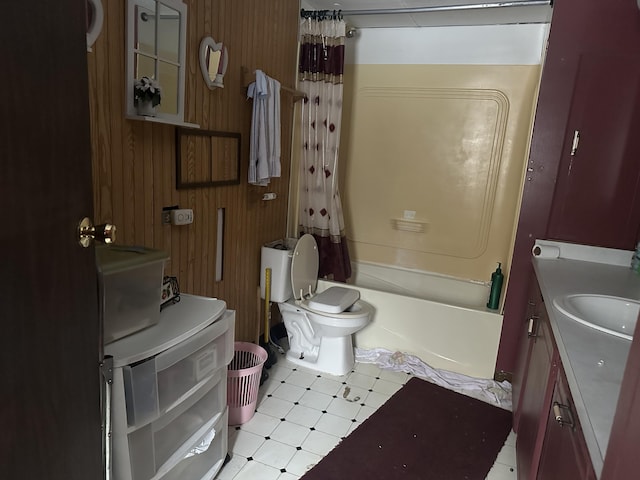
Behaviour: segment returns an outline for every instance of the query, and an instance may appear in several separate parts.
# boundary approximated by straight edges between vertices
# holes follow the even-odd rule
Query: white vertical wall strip
[[[223,265],[224,243],[225,210],[224,208],[217,208],[217,228],[216,249],[215,272],[215,281],[222,281],[223,275]]]

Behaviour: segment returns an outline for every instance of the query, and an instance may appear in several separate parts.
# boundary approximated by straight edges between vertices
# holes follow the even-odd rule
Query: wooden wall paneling
[[[243,275],[236,277],[236,289],[245,292],[244,299],[237,298],[237,302],[243,301],[243,311],[241,317],[241,326],[237,331],[238,335],[245,340],[255,340],[256,335],[255,328],[256,323],[254,306],[255,302],[251,300],[252,291],[247,290],[247,280],[251,275],[250,261],[251,251],[248,238],[249,234],[248,229],[235,228],[244,225],[249,228],[250,222],[247,206],[247,194],[249,187],[247,183],[249,150],[251,101],[246,99],[246,92],[240,84],[242,103],[240,107],[236,112],[229,111],[229,115],[235,115],[234,123],[240,127],[242,131],[247,133],[243,137],[243,150],[241,170],[241,183],[238,189],[240,194],[234,199],[228,198],[229,212],[228,219],[238,223],[228,222],[227,234],[232,234],[236,235],[236,241],[232,241],[225,258],[228,283],[233,270],[236,274],[243,271]],[[243,57],[252,58],[256,53],[252,40],[256,34],[257,30],[255,19],[261,15],[260,9],[256,2],[243,2],[238,14],[249,23],[244,36],[240,37],[238,32],[232,32],[231,36],[233,43],[241,46]],[[236,86],[240,83],[240,65],[236,64],[232,79]],[[255,6],[255,10],[251,15],[249,9]],[[227,294],[232,294],[227,287]]]
[[[287,0],[260,1],[206,0],[184,0],[188,8],[188,33],[185,120],[200,124],[203,129],[241,132],[241,183],[237,185],[179,191],[175,190],[175,129],[171,126],[124,119],[125,77],[125,0],[113,0],[105,4],[104,30],[95,45],[89,67],[96,221],[112,221],[119,227],[119,244],[142,244],[167,251],[170,256],[165,273],[177,276],[183,292],[220,297],[237,311],[237,339],[255,341],[261,324],[262,314],[256,291],[259,283],[259,258],[261,244],[285,235],[289,173],[290,143],[292,111],[289,97],[282,95],[282,178],[273,180],[268,189],[247,185],[249,137],[252,105],[241,82],[240,67],[260,68],[287,86],[294,86],[298,4]],[[207,34],[224,43],[230,54],[224,89],[209,90],[202,79],[199,67],[198,53],[200,40]],[[218,208],[225,208],[226,218],[223,280],[218,283],[214,280]],[[194,224],[187,226],[161,225],[161,208],[172,205],[194,209]],[[201,146],[194,149],[195,176],[209,175],[208,166],[199,160],[206,149]],[[265,191],[275,191],[279,199],[265,203],[260,199]]]
[[[186,47],[185,82],[184,117],[185,122],[198,123],[197,115],[197,96],[195,91],[196,77],[198,66],[198,56],[199,42],[196,41],[198,20],[198,13],[197,4],[193,2],[184,2],[187,6],[187,26],[186,39],[187,43]]]
[[[196,183],[196,174],[195,170],[196,162],[195,157],[197,152],[200,154],[206,153],[203,148],[205,139],[201,137],[192,136],[180,142],[180,153],[181,157],[180,172],[182,181],[188,183]]]
[[[209,207],[208,216],[210,220],[209,227],[203,234],[203,243],[208,259],[207,263],[208,267],[207,271],[204,275],[203,281],[206,286],[206,295],[223,297],[219,293],[219,283],[215,279],[216,266],[218,208],[220,207],[218,199],[217,189],[207,189],[206,196]],[[228,75],[224,80],[225,84],[224,89],[217,89],[206,93],[207,101],[206,108],[203,114],[203,124],[210,128],[220,124],[220,117],[224,117],[222,110],[223,105],[228,105],[229,101],[224,101],[229,91]],[[205,21],[203,35],[211,35],[217,42],[221,41],[227,43],[227,39],[221,35],[219,26],[226,16],[212,0],[205,0]],[[218,112],[217,115],[211,112]]]
[[[155,231],[161,227],[161,214],[162,206],[156,202],[154,194],[154,172],[162,166],[158,158],[161,158],[161,153],[156,145],[160,139],[157,130],[149,126],[150,130],[150,134],[154,148],[152,154],[148,157],[145,156],[144,173],[144,178],[145,204],[144,208],[145,216],[144,224],[145,230],[145,245],[153,245],[155,238]]]
[[[146,220],[144,206],[145,201],[144,178],[144,164],[147,157],[153,156],[154,147],[152,141],[148,137],[151,133],[152,126],[143,122],[135,122],[136,134],[128,137],[128,153],[124,171],[124,180],[125,184],[124,193],[125,216],[127,224],[125,230],[126,244],[145,244],[144,233]]]
[[[206,181],[210,178],[208,164],[209,164],[208,160],[211,156],[213,154],[212,149],[211,138],[204,137],[200,139],[199,152],[196,158],[194,159],[195,163],[193,167],[194,171],[194,181]]]
[[[97,159],[101,157],[95,153],[99,149],[100,143],[100,132],[96,132],[94,126],[98,124],[99,112],[98,105],[94,102],[90,102],[89,114],[91,129],[91,133],[92,171],[100,170],[101,166]],[[97,73],[98,63],[94,54],[89,53],[87,58],[88,78],[88,86],[89,98],[94,98],[98,95],[97,86]],[[94,216],[96,211],[101,210],[101,190],[94,187],[93,192]],[[92,178],[96,178],[95,173]]]
[[[188,197],[187,204],[189,208],[193,209],[194,213],[197,212],[198,224],[194,223],[187,226],[188,242],[188,262],[189,282],[191,286],[190,290],[194,292],[198,290],[196,279],[199,273],[199,267],[200,261],[196,261],[196,248],[200,251],[204,248],[196,241],[199,237],[198,232],[198,226],[203,226],[207,220],[202,213],[203,213],[199,207],[198,199],[200,195],[200,190],[191,189],[187,191]],[[200,157],[198,163],[202,165],[202,157]]]
[[[94,221],[98,222],[105,221],[113,222],[111,176],[112,178],[112,166],[109,160],[111,131],[110,114],[110,93],[107,87],[108,81],[109,68],[107,47],[109,43],[108,23],[106,16],[102,32],[93,46],[93,52],[88,54],[95,68],[89,68],[90,100],[90,111],[95,112],[91,119],[92,160],[94,184]]]
[[[174,171],[175,167],[174,161],[175,155],[172,151],[174,144],[169,138],[162,138],[162,145],[163,145],[161,157],[163,160],[163,187],[165,199],[165,206],[174,206],[179,205],[178,191],[175,188],[175,175]],[[165,242],[162,247],[165,251],[169,252],[172,260],[168,270],[172,276],[179,276],[179,266],[180,262],[179,253],[179,249],[180,245],[178,236],[175,233],[175,227],[168,224],[165,228]],[[188,292],[183,285],[179,283],[181,291]],[[182,281],[178,277],[178,282]]]
[[[194,289],[203,293],[206,291],[208,264],[210,256],[209,248],[206,242],[208,228],[207,227],[211,220],[209,215],[208,194],[208,189],[199,189],[196,201],[197,210],[199,213],[200,223],[198,228],[194,230],[194,238],[196,246],[194,260]]]
[[[189,274],[189,244],[188,231],[191,226],[172,226],[172,239],[177,237],[178,241],[179,278],[183,285],[186,292],[192,292],[193,285],[191,285]],[[188,208],[188,199],[186,191],[180,191],[178,194],[178,205],[182,208]]]
[[[195,280],[199,286],[198,290],[202,295],[209,296],[212,294],[209,285],[213,283],[215,275],[215,267],[214,262],[215,256],[215,252],[212,248],[211,241],[211,232],[212,228],[215,224],[215,205],[211,205],[211,193],[209,189],[202,190],[202,213],[201,217],[205,218],[206,220],[199,229],[201,249],[200,253],[202,266],[199,273],[199,277]]]
[[[208,230],[212,220],[209,214],[209,189],[198,189],[195,203],[194,212],[198,212],[197,223],[193,232],[195,247],[193,289],[202,295],[207,295],[207,276],[210,256],[209,248],[207,244]],[[190,57],[194,70],[193,75],[196,100],[196,122],[202,125],[209,125],[209,89],[204,87],[204,81],[201,75],[199,64],[199,47],[203,37],[207,36],[208,25],[210,24],[211,13],[209,1],[200,1],[197,5],[197,27],[190,30],[194,39],[190,42],[193,47],[193,53]],[[206,179],[209,169],[206,161],[211,146],[206,144],[208,140],[205,136],[205,142],[202,146],[204,150],[199,162],[198,176]]]
[[[131,166],[133,162],[134,156],[132,141],[135,138],[141,138],[142,132],[142,124],[137,122],[133,125],[129,126],[125,124],[121,125],[122,135],[122,162],[114,162],[119,164],[119,169],[114,168],[113,189],[114,187],[114,203],[121,205],[120,220],[118,221],[119,229],[121,233],[119,242],[125,244],[131,244],[133,240],[134,228],[135,208]]]
[[[233,291],[234,297],[237,303],[244,310],[241,315],[242,325],[241,334],[246,339],[253,339],[255,335],[255,313],[252,307],[254,302],[250,300],[254,289],[249,290],[248,285],[253,284],[250,280],[252,273],[252,250],[249,236],[255,229],[250,227],[251,218],[249,214],[247,202],[247,186],[245,182],[242,186],[242,194],[235,199],[232,214],[233,223],[229,222],[230,228],[227,232],[235,235],[236,240],[230,239],[233,249],[227,264],[227,279],[228,285]],[[243,295],[238,295],[241,291]]]
[[[208,248],[211,253],[211,271],[207,282],[210,286],[208,291],[213,295],[225,299],[230,308],[235,308],[225,296],[223,288],[226,277],[225,266],[223,261],[222,281],[215,281],[215,272],[218,267],[216,264],[217,238],[217,234],[218,208],[224,208],[221,196],[221,188],[215,188],[211,193],[211,227],[209,230],[211,237]],[[234,53],[231,53],[229,66],[225,80],[225,85],[224,89],[218,89],[209,94],[210,103],[207,113],[207,119],[206,128],[211,129],[218,125],[221,125],[221,117],[224,117],[223,107],[230,103],[228,99],[230,90],[231,82],[230,82],[232,67],[235,61]],[[227,43],[227,49],[233,52],[233,48],[229,43],[229,39],[225,38],[220,32],[219,27],[223,18],[220,12],[219,2],[211,0],[209,2],[211,14],[211,24],[210,31],[203,32],[211,35],[217,42],[221,41]],[[223,187],[224,191],[228,187]]]
[[[132,242],[145,244],[145,234],[148,221],[145,208],[147,197],[145,187],[145,181],[144,177],[145,171],[145,164],[148,158],[150,162],[154,152],[158,150],[154,145],[152,137],[152,125],[146,122],[142,122],[142,137],[144,140],[142,144],[142,150],[137,150],[141,147],[135,138],[136,152],[133,159],[132,168],[133,193],[132,197],[135,207],[135,215],[133,221],[133,229]],[[138,192],[144,192],[141,196]]]
[[[91,118],[92,158],[94,185],[94,195],[97,199],[94,208],[94,219],[95,223],[114,222],[112,180],[111,143],[112,139],[111,106],[112,93],[109,84],[110,67],[108,52],[109,41],[112,34],[109,27],[110,23],[105,15],[102,32],[93,45],[93,51],[90,55],[95,65],[95,70],[90,69],[89,73],[90,85],[94,86],[96,90],[90,89],[90,110],[97,113]]]
[[[177,241],[173,247],[173,249],[176,253],[176,257],[178,261],[178,276],[179,280],[183,286],[185,292],[191,292],[191,286],[188,280],[188,240],[186,237],[186,227],[172,225],[172,242]],[[186,208],[186,196],[185,192],[178,192],[178,200],[177,204],[182,208]]]
[[[145,152],[153,153],[153,143],[148,140],[148,136],[150,133],[151,125],[144,122],[137,122],[135,127],[139,128],[139,134],[129,138],[130,154],[130,160],[125,171],[125,181],[130,183],[126,189],[125,205],[132,205],[133,215],[128,215],[127,219],[129,223],[126,233],[128,236],[127,244],[144,243],[144,201],[145,197],[144,192],[143,173],[145,156]]]
[[[190,285],[190,291],[197,291],[198,287],[195,282],[197,265],[196,258],[196,251],[197,225],[196,223],[186,226],[186,229],[188,237],[188,262],[187,266],[188,272],[188,281]],[[198,219],[200,219],[202,212],[197,207],[197,196],[196,191],[190,190],[188,194],[188,208],[192,208],[194,212],[198,212]],[[201,223],[207,220],[202,218]]]
[[[242,38],[238,38],[236,29],[242,29],[240,22],[234,25],[229,21],[225,22],[220,18],[217,26],[220,30],[221,41],[226,42],[229,56],[230,64],[233,68],[229,67],[225,76],[225,95],[230,99],[234,99],[234,101],[219,102],[221,103],[215,106],[219,108],[215,110],[221,115],[223,123],[220,125],[225,129],[233,131],[242,131],[244,136],[246,132],[241,129],[241,125],[238,121],[237,112],[246,101],[246,96],[242,90],[238,80],[238,74],[242,60],[243,55]],[[237,19],[241,18],[238,13],[241,7],[240,2],[223,2],[224,7],[220,10],[227,12],[226,18],[230,18]],[[232,57],[234,59],[232,64],[231,62]]]
[[[123,122],[124,107],[123,102],[125,75],[124,71],[125,59],[122,58],[124,50],[125,34],[125,0],[107,2],[106,16],[103,25],[103,31],[107,26],[106,33],[109,46],[107,50],[108,80],[105,90],[109,98],[108,113],[111,129],[111,136],[109,140],[110,149],[106,154],[105,161],[111,161],[111,184],[112,216],[111,221],[118,227],[119,233],[118,243],[123,243],[124,227],[123,176],[123,162],[125,151],[124,145]]]
[[[97,46],[94,44],[92,52],[87,54],[88,84],[88,88],[89,98],[94,98],[98,95],[97,82],[97,73],[99,61],[96,60],[96,56],[93,52]],[[89,117],[91,128],[91,151],[96,153],[100,144],[100,134],[94,130],[94,126],[98,124],[99,112],[99,107],[96,102],[90,102],[89,109]],[[94,210],[98,210],[101,203],[101,199],[100,190],[96,188],[93,191],[93,198]],[[100,164],[96,161],[100,156],[92,153],[92,170],[96,170],[100,168]]]
[[[142,216],[136,220],[136,228],[141,232],[135,237],[142,240],[143,245],[149,245],[153,244],[153,233],[155,226],[155,218],[153,215],[154,204],[153,203],[153,175],[154,165],[153,161],[158,152],[154,141],[154,131],[151,125],[145,125],[145,133],[151,140],[152,149],[144,149],[142,153],[141,164],[135,174],[141,174],[141,178],[136,180],[138,186],[136,190],[140,187],[144,193],[139,210]]]
[[[161,146],[159,150],[152,160],[153,167],[150,191],[146,193],[153,198],[153,206],[151,215],[155,220],[152,237],[152,242],[148,245],[152,245],[156,248],[167,251],[165,246],[166,244],[165,235],[170,227],[162,223],[162,208],[170,205],[165,202],[164,194],[165,190],[163,183],[164,179],[165,161]],[[162,138],[154,131],[154,143],[158,143],[162,146]]]
[[[175,155],[173,151],[174,143],[170,138],[162,136],[157,143],[161,146],[161,151],[158,156],[161,164],[161,185],[163,201],[160,210],[164,207],[171,207],[179,204],[178,194],[175,188]],[[170,260],[165,266],[165,275],[177,276],[178,281],[181,292],[187,292],[179,275],[179,266],[180,262],[179,253],[179,240],[175,232],[176,227],[169,225],[163,225],[163,243],[153,247],[166,251],[170,256]]]
[[[239,71],[242,65],[245,65],[251,68],[250,62],[252,59],[250,47],[246,46],[252,44],[252,39],[254,31],[253,19],[253,15],[244,15],[244,11],[238,3],[234,6],[235,8],[234,17],[238,18],[241,25],[241,29],[245,34],[245,36],[239,40],[237,44],[241,46],[241,51],[238,52],[239,62],[234,65],[234,73]]]
[[[211,137],[209,143],[209,147],[211,155],[206,163],[208,170],[209,180],[218,179],[224,179],[233,178],[229,174],[229,169],[226,163],[232,158],[227,155],[229,148],[225,148],[225,143],[222,138],[219,139]]]
[[[201,92],[199,104],[201,108],[200,115],[197,120],[203,125],[210,125],[211,118],[210,114],[211,102],[212,98],[217,92],[206,87],[199,68],[199,59],[196,52],[197,61],[195,66],[197,72],[194,76],[199,80],[195,83],[198,87],[197,90]],[[203,0],[198,3],[198,12],[199,28],[196,36],[195,41],[198,46],[198,53],[200,43],[205,36],[212,36],[218,42],[220,41],[215,36],[211,29],[212,17],[211,0]]]

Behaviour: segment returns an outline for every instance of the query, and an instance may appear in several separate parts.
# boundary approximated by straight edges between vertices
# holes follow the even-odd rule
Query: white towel
[[[440,369],[436,369],[423,362],[419,357],[399,352],[394,352],[381,348],[375,348],[370,350],[355,348],[355,361],[361,363],[373,363],[382,368],[413,374],[435,384],[456,392],[466,395],[507,410],[512,410],[512,385],[507,381],[499,382],[492,380],[479,379],[458,373]]]
[[[272,78],[268,78],[269,96],[267,100],[267,119],[269,154],[268,158],[269,166],[269,172],[271,177],[281,177],[281,166],[280,162],[281,150],[280,142],[281,138],[280,107],[280,82]]]
[[[253,98],[252,122],[250,140],[250,151],[248,181],[252,184],[266,186],[269,182],[271,177],[279,177],[281,172],[280,157],[280,83],[264,74],[261,70],[255,70],[256,81],[250,84],[248,90],[248,98]]]

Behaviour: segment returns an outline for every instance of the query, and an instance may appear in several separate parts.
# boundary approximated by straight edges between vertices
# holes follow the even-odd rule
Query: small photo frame
[[[180,301],[180,295],[178,283],[176,277],[164,276],[163,283],[161,293],[161,311],[167,306],[176,303]]]

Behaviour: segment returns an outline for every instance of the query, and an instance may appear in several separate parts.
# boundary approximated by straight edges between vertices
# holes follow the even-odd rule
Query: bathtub
[[[451,371],[478,378],[490,379],[494,377],[495,366],[502,326],[502,315],[485,308],[490,288],[487,284],[424,272],[372,264],[357,263],[353,265],[353,275],[347,287],[359,289],[361,298],[374,306],[375,312],[372,323],[354,335],[354,346],[364,349],[382,348],[414,355],[432,367]],[[322,291],[337,283],[319,279],[318,291]]]

